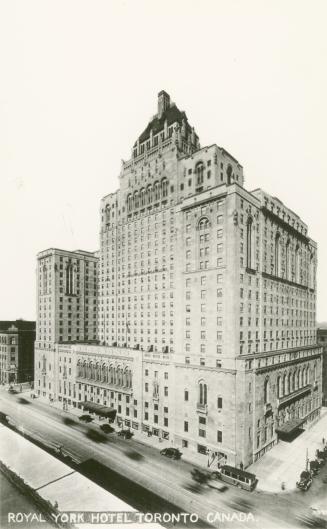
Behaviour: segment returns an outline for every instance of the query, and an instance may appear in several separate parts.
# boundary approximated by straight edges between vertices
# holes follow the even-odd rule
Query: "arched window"
[[[147,187],[147,204],[151,204],[152,200],[152,187],[153,186],[149,185]]]
[[[203,184],[204,176],[204,165],[202,162],[198,162],[195,168],[196,178],[197,185],[199,185]]]
[[[154,199],[155,201],[160,200],[160,186],[159,182],[155,182],[154,185]]]
[[[277,233],[275,239],[275,275],[278,276],[280,275],[280,235],[281,234]]]
[[[295,282],[297,282],[298,284],[300,277],[300,269],[299,271],[300,265],[300,258],[299,251],[299,247],[297,244],[295,251],[295,268],[294,266]]]
[[[251,217],[249,217],[247,223],[247,267],[251,269],[252,267],[252,228],[253,222]]]
[[[293,391],[292,386],[292,378],[291,373],[289,373],[288,378],[288,393],[291,393]]]
[[[207,403],[207,384],[201,381],[199,384],[199,404],[202,405],[206,405]]]
[[[48,293],[48,274],[47,267],[48,266],[44,265],[42,271],[42,277],[43,289],[43,293],[44,295]]]
[[[101,380],[106,383],[107,381],[107,367],[105,363],[103,363],[102,366],[101,374],[102,374]]]
[[[287,384],[287,376],[288,375],[284,374],[283,379],[283,387],[282,396],[287,395],[288,391]]]
[[[139,206],[139,195],[138,191],[135,191],[134,194],[134,208],[138,208]]]
[[[123,386],[126,387],[128,386],[128,369],[126,366],[123,373]]]
[[[266,378],[264,382],[264,404],[269,403],[269,399],[270,395],[269,396],[270,391],[269,384],[269,378]]]
[[[109,382],[112,384],[114,384],[114,370],[112,365],[109,365]]]
[[[230,184],[231,184],[232,180],[232,176],[233,170],[231,165],[229,164],[227,168],[227,183]]]
[[[198,224],[198,228],[200,231],[209,229],[209,222],[208,218],[204,217],[202,218],[201,218]]]
[[[297,390],[298,388],[298,373],[296,370],[293,375],[293,378],[294,390]]]
[[[303,368],[301,374],[301,387],[302,387],[306,385],[305,376],[305,368]]]
[[[142,208],[145,204],[145,190],[143,187],[140,192],[140,205]]]
[[[162,198],[166,198],[168,195],[168,181],[167,179],[163,179],[161,184],[162,188]]]
[[[288,239],[286,244],[285,251],[285,277],[286,279],[290,279],[290,240]]]
[[[75,281],[74,274],[73,266],[71,263],[67,265],[66,270],[66,293],[67,295],[71,295],[74,294]]]
[[[108,204],[105,209],[106,218],[106,222],[109,222],[110,220],[110,207]]]
[[[127,206],[128,212],[132,211],[133,207],[133,198],[131,194],[129,194],[127,198]]]
[[[315,283],[315,268],[314,257],[312,253],[310,254],[309,269],[309,288],[310,288],[314,289]]]
[[[281,376],[280,375],[277,379],[277,394],[278,398],[282,397],[283,395],[283,380]]]
[[[294,372],[292,376],[292,391],[293,393],[296,389],[296,373]]]

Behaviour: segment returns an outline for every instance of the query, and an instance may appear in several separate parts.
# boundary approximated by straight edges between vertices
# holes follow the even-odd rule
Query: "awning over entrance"
[[[103,406],[103,405],[88,401],[87,401],[83,403],[84,410],[90,411],[91,413],[95,413],[100,416],[109,418],[113,420],[114,420],[116,416],[117,410],[111,407]]]
[[[288,435],[292,433],[297,429],[304,423],[304,419],[294,419],[283,424],[276,428],[276,432],[279,434]]]

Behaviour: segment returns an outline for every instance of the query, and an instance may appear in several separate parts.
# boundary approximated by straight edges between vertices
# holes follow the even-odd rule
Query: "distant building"
[[[17,321],[0,321],[0,381],[2,384],[15,383],[19,383],[27,381],[32,381],[34,378],[34,353],[35,331],[36,323],[33,321],[15,320]]]
[[[116,409],[118,424],[167,440],[184,451],[196,452],[213,461],[222,460],[234,465],[247,465],[259,458],[279,440],[319,417],[321,402],[321,354],[316,335],[316,284],[317,244],[308,236],[308,227],[297,215],[277,198],[259,189],[250,192],[245,189],[242,165],[224,149],[216,145],[201,147],[198,138],[185,113],[172,103],[168,94],[162,91],[158,96],[158,111],[134,144],[131,159],[122,163],[118,190],[104,197],[100,206],[100,245],[98,278],[94,277],[93,303],[98,305],[96,333],[99,344],[71,342],[89,340],[91,333],[81,335],[81,322],[83,305],[81,273],[75,297],[70,294],[68,264],[83,258],[75,254],[65,256],[62,263],[50,251],[39,254],[38,297],[38,360],[36,364],[36,388],[39,394],[76,407],[88,401]]]
[[[75,251],[68,251],[52,248],[39,253],[37,257],[37,323],[35,349],[35,388],[41,396],[47,396],[50,400],[61,398],[65,395],[73,397],[74,392],[69,378],[65,380],[71,371],[71,366],[64,364],[61,356],[58,352],[58,347],[66,348],[64,344],[84,342],[97,343],[97,299],[98,277],[98,258],[96,253],[79,250]]]
[[[322,383],[323,405],[327,407],[327,323],[326,325],[318,328],[317,331],[317,341],[319,345],[323,347],[322,364],[323,364],[322,369]]]

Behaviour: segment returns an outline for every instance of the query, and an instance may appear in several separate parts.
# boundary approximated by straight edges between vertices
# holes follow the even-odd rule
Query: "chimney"
[[[158,97],[158,116],[160,119],[166,109],[170,107],[170,96],[163,90],[159,92]]]

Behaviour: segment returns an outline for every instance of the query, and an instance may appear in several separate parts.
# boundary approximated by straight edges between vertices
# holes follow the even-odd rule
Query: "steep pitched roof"
[[[156,115],[149,123],[146,128],[138,138],[139,142],[142,143],[147,140],[150,136],[150,132],[152,129],[153,135],[155,135],[164,129],[165,120],[167,120],[168,127],[172,124],[176,122],[182,125],[182,120],[184,119],[186,125],[186,129],[190,132],[192,127],[189,125],[187,117],[184,111],[180,111],[174,103],[170,107],[165,110],[160,118]],[[136,145],[136,141],[134,145]]]

